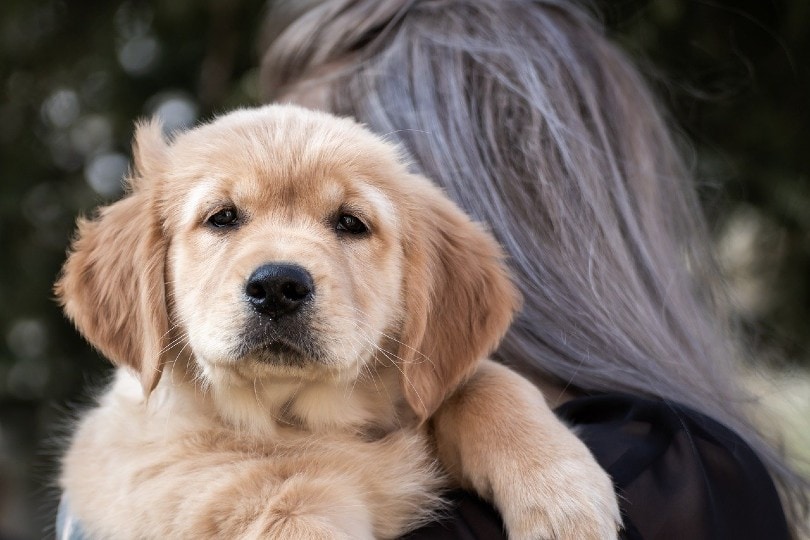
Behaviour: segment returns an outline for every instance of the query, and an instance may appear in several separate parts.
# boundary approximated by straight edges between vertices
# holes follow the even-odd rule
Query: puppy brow
[[[190,190],[185,202],[182,206],[181,211],[184,221],[193,223],[205,218],[204,214],[215,209],[216,204],[223,204],[222,198],[216,197],[213,191],[213,182],[209,181],[203,181]]]
[[[324,183],[322,190],[323,195],[326,200],[337,201],[343,201],[346,197],[346,192],[344,187],[336,183]]]
[[[387,195],[375,187],[365,184],[358,184],[356,187],[362,198],[369,202],[371,206],[375,209],[375,214],[390,225],[395,225],[397,213],[394,205]]]

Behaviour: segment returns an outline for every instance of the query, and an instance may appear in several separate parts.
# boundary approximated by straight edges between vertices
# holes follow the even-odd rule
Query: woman
[[[735,379],[734,358],[741,354],[729,336],[729,316],[724,311],[707,232],[691,179],[657,105],[639,74],[584,10],[564,0],[379,0],[307,2],[275,2],[269,16],[261,78],[267,100],[291,101],[356,118],[405,147],[415,167],[438,183],[475,218],[488,224],[511,256],[512,268],[526,300],[523,311],[496,356],[538,382],[561,416],[573,423],[620,490],[627,538],[780,538],[801,536],[807,513],[807,481],[794,473],[746,419],[745,397]],[[448,521],[414,533],[414,538],[466,537],[491,538],[500,531],[496,514],[473,496],[459,493],[456,513]],[[781,487],[781,502],[770,478]]]

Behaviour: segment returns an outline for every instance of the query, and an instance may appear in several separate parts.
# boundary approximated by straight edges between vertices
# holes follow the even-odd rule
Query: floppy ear
[[[423,421],[432,415],[446,397],[475,370],[479,362],[495,348],[505,333],[520,303],[519,294],[510,280],[501,249],[494,239],[477,224],[473,222],[437,188],[430,184],[424,188],[419,185],[416,204],[411,209],[405,245],[406,270],[404,277],[405,318],[398,355],[402,360],[404,394],[409,404]]]
[[[94,220],[81,219],[67,260],[55,288],[56,295],[66,313],[86,339],[113,363],[130,367],[138,374],[146,394],[153,390],[159,379],[162,365],[160,358],[168,338],[168,318],[166,304],[164,271],[167,245],[161,230],[157,207],[152,188],[166,149],[159,123],[151,122],[136,127],[134,155],[135,167],[129,181],[130,193],[121,200],[100,210]]]

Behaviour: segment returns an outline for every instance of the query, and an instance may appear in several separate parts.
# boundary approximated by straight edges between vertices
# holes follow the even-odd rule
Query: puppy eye
[[[228,207],[220,210],[215,213],[208,218],[207,222],[215,227],[220,228],[232,226],[236,224],[238,218],[238,214],[235,208]]]
[[[346,232],[350,234],[361,234],[367,231],[366,225],[358,218],[350,214],[341,214],[336,225],[336,230]]]

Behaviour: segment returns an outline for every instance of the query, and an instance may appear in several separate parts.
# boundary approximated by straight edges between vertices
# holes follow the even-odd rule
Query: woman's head
[[[269,17],[267,49],[261,79],[268,99],[291,99],[355,118],[404,147],[416,168],[441,185],[465,210],[488,225],[509,254],[511,266],[524,295],[525,307],[497,353],[502,361],[528,374],[540,374],[582,391],[620,391],[682,401],[731,425],[761,451],[778,475],[791,476],[750,429],[740,411],[742,399],[732,373],[734,350],[728,337],[727,320],[716,298],[715,270],[705,226],[692,182],[658,107],[637,71],[586,12],[564,0],[334,0],[325,2],[285,2]]]

